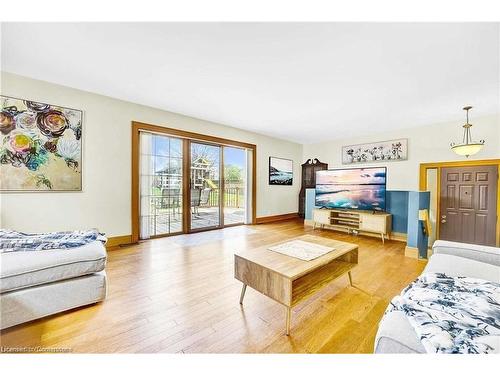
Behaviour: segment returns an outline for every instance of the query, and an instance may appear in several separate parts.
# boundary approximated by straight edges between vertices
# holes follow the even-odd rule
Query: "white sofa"
[[[437,240],[433,246],[433,253],[423,273],[444,273],[449,276],[464,276],[477,278],[500,283],[500,248]],[[374,348],[375,353],[425,353],[424,347],[404,314],[398,311],[393,311],[384,316],[379,325]]]
[[[0,254],[0,330],[29,321],[74,308],[102,301],[106,295],[106,250],[101,241],[95,241],[80,247],[69,249],[9,252]]]

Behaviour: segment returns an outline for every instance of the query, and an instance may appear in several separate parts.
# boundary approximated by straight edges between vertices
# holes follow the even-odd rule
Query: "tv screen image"
[[[370,210],[384,211],[386,207],[385,199],[386,193],[386,167],[373,167],[369,168],[343,169],[318,171],[316,177],[316,206],[331,208]]]

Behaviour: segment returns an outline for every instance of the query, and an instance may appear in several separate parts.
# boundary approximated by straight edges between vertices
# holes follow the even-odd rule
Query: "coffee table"
[[[274,244],[263,246],[258,248],[235,253],[235,278],[243,283],[240,299],[242,305],[247,285],[286,307],[286,335],[290,334],[291,311],[292,307],[305,300],[337,278],[347,273],[352,287],[352,278],[351,271],[358,263],[358,245],[310,235],[305,235],[293,238]],[[306,261],[269,250],[268,248],[277,244],[287,242],[292,240],[300,240],[334,248],[335,250],[310,261]]]

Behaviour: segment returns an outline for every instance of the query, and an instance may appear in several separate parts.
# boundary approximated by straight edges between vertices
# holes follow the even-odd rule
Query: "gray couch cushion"
[[[1,254],[0,273],[0,291],[1,293],[72,278],[85,275],[104,270],[106,261],[106,251],[104,246],[99,240],[80,247],[69,249],[13,252]]]
[[[434,254],[444,254],[453,255],[498,266],[500,267],[500,248],[496,247],[487,246],[454,242],[441,240],[438,240],[434,242],[432,249]]]
[[[425,353],[425,349],[405,315],[399,311],[394,311],[384,316],[380,323],[375,342],[375,353]],[[423,273],[444,273],[450,276],[464,276],[482,279],[495,282],[500,282],[500,267],[471,259],[444,253],[435,253],[431,257]]]
[[[0,329],[6,328],[29,321],[78,307],[98,302],[104,300],[106,293],[106,275],[104,270],[100,272],[57,282],[50,283],[0,294]]]
[[[449,276],[463,276],[477,278],[499,283],[500,281],[500,267],[493,265],[457,256],[445,254],[440,254],[438,253],[431,256],[427,265],[423,273],[444,273]]]
[[[375,353],[425,353],[426,351],[412,326],[410,324],[404,313],[399,311],[394,311],[384,316],[383,320],[380,323],[375,342]]]

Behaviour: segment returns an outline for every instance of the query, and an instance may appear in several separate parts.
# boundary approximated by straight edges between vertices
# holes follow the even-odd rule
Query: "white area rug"
[[[293,240],[268,248],[268,249],[272,251],[303,260],[308,261],[315,259],[332,251],[336,249],[334,248],[320,245],[313,243],[300,240]]]

